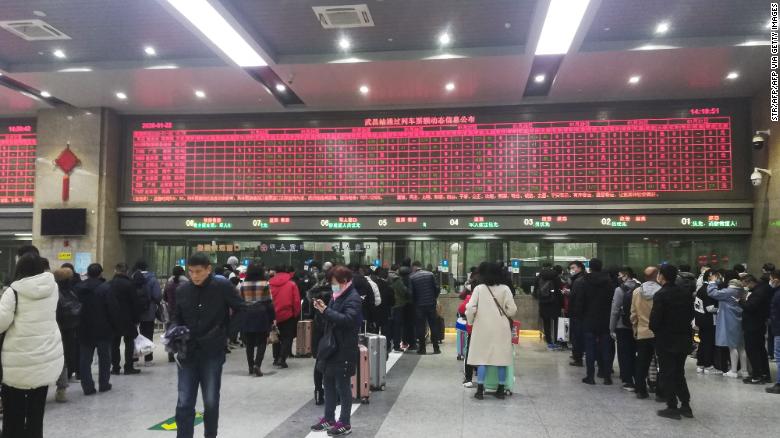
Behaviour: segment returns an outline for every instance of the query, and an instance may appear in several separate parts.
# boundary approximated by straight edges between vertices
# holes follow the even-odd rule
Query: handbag
[[[272,327],[268,337],[267,343],[268,345],[280,343],[280,335],[278,327],[274,324]]]

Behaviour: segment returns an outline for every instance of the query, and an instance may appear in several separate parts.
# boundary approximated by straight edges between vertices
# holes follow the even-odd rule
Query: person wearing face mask
[[[731,361],[730,371],[723,375],[732,378],[745,377],[747,369],[747,359],[744,347],[744,338],[742,326],[742,309],[738,303],[745,294],[741,281],[737,278],[738,274],[732,271],[727,271],[722,275],[716,272],[710,276],[707,292],[709,296],[719,302],[719,309],[716,319],[716,345],[729,348]],[[725,289],[720,287],[726,283]],[[742,371],[738,372],[740,364]]]
[[[704,374],[723,374],[723,370],[717,368],[715,359],[716,355],[720,354],[715,345],[715,338],[716,328],[714,322],[714,316],[718,311],[718,302],[710,297],[707,293],[708,284],[703,284],[698,288],[694,303],[694,314],[695,324],[698,329],[699,340],[699,344],[697,352],[697,373]],[[704,278],[709,278],[713,271],[709,269],[704,273]]]
[[[768,283],[760,282],[752,275],[748,274],[742,280],[744,286],[748,293],[746,297],[740,299],[739,304],[742,308],[742,324],[746,354],[751,365],[751,375],[742,381],[747,384],[765,384],[771,381],[765,338],[767,317],[769,317],[771,288]]]
[[[619,286],[615,288],[612,304],[610,322],[610,336],[617,341],[618,360],[620,371],[620,376],[623,383],[623,389],[633,392],[635,390],[634,379],[636,356],[636,345],[630,319],[631,304],[634,292],[639,285],[632,268],[627,266],[620,268],[618,274]]]
[[[774,353],[775,360],[777,363],[777,379],[774,385],[766,388],[766,393],[780,394],[780,270],[773,270],[769,275],[769,284],[772,289],[773,297],[771,303],[770,318],[771,316],[771,327],[772,331],[775,335],[773,339]]]
[[[583,316],[576,311],[582,307],[578,302],[583,299],[584,294],[583,289],[583,283],[576,281],[585,275],[585,268],[583,263],[579,261],[574,261],[568,265],[570,275],[569,302],[570,334],[570,339],[572,346],[572,359],[571,366],[583,367],[584,346],[584,333],[581,318]]]
[[[351,412],[352,406],[351,377],[356,374],[357,362],[359,357],[358,342],[358,334],[363,321],[361,297],[352,284],[353,274],[346,266],[333,266],[330,272],[332,296],[329,304],[318,298],[314,303],[314,307],[325,319],[325,328],[323,337],[319,343],[315,367],[322,372],[325,395],[324,416],[310,428],[315,432],[327,431],[329,436],[343,436],[351,433]],[[341,406],[340,416],[337,422],[335,416],[335,408],[339,402]]]

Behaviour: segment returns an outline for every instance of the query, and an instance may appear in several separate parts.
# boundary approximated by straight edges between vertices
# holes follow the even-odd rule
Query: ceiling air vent
[[[366,4],[358,5],[327,6],[319,7],[312,7],[313,10],[323,28],[328,29],[337,29],[361,27],[373,27],[374,25],[371,15]]]
[[[42,20],[36,19],[29,20],[0,21],[0,26],[12,33],[28,41],[63,40],[72,39],[65,34]]]

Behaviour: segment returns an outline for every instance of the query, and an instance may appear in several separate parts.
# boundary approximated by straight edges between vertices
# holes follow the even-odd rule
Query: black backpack
[[[147,312],[151,306],[151,298],[146,287],[146,279],[143,273],[139,271],[134,274],[132,279],[135,290],[135,310],[136,316],[140,316]]]
[[[631,313],[631,307],[633,295],[634,290],[640,286],[632,280],[630,280],[620,285],[620,287],[623,291],[623,299],[621,309],[621,316],[622,322],[625,327],[633,327],[630,317]]]
[[[554,284],[552,280],[543,280],[540,285],[538,295],[538,299],[540,304],[553,304],[555,301],[555,289]]]

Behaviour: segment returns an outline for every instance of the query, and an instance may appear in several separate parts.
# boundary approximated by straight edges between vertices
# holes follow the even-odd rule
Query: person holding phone
[[[739,305],[739,300],[743,297],[745,292],[736,272],[732,271],[721,272],[714,272],[709,277],[707,290],[708,296],[719,302],[719,308],[716,318],[716,334],[715,345],[723,347],[728,347],[730,352],[731,366],[729,371],[723,375],[732,378],[747,377],[747,359],[744,346],[744,339],[742,325],[742,309]],[[741,372],[737,370],[741,363]],[[727,287],[722,288],[723,284]]]
[[[325,331],[318,345],[316,367],[323,375],[323,383],[325,394],[325,408],[324,417],[311,427],[311,431],[327,431],[329,436],[343,436],[351,433],[351,425],[350,421],[352,401],[350,379],[355,374],[359,356],[358,341],[358,333],[363,321],[361,297],[352,284],[353,273],[346,267],[340,265],[333,267],[330,275],[332,295],[330,302],[326,304],[321,298],[316,298],[313,303],[314,308],[325,318]],[[341,410],[339,421],[335,420],[335,409],[340,400]]]

